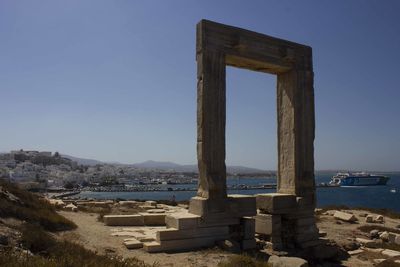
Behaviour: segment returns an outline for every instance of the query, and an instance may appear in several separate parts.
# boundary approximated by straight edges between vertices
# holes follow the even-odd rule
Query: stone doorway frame
[[[314,154],[315,119],[312,56],[312,47],[276,38],[250,31],[205,20],[201,20],[197,25],[196,46],[197,78],[197,153],[199,173],[198,196],[207,199],[215,212],[223,212],[226,208],[224,204],[219,207],[218,203],[222,204],[227,197],[225,154],[226,94],[226,65],[277,75],[278,164],[277,183],[277,192],[302,197],[303,204],[311,208],[315,207]]]

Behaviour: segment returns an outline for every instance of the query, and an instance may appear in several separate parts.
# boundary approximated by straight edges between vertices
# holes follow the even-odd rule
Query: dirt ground
[[[172,253],[147,253],[143,249],[127,250],[123,244],[124,237],[111,236],[111,232],[122,228],[106,226],[97,220],[98,214],[82,212],[72,212],[60,211],[62,215],[76,223],[79,226],[76,230],[63,233],[60,237],[81,243],[87,248],[102,254],[117,255],[124,257],[124,258],[135,257],[149,264],[155,263],[159,266],[190,267],[189,266],[203,267],[208,266],[217,266],[220,261],[224,260],[232,254],[221,250],[217,248],[206,249],[192,252]],[[322,231],[327,233],[326,238],[334,241],[340,245],[344,246],[353,243],[356,237],[368,238],[368,234],[364,233],[357,229],[362,225],[366,225],[363,214],[367,213],[375,216],[379,214],[358,210],[350,210],[358,219],[358,222],[352,223],[338,221],[332,217],[334,211],[328,211],[323,214],[318,216],[318,228]],[[385,258],[383,255],[369,251],[365,251],[359,254],[354,255],[342,262],[342,266],[376,266],[372,259]],[[385,224],[375,224],[377,225],[395,228],[400,224],[400,219],[395,219],[385,218]],[[265,250],[266,254],[272,251]],[[370,223],[367,225],[375,225]]]
[[[111,236],[112,231],[122,227],[113,227],[107,226],[97,220],[97,214],[81,212],[71,212],[61,211],[60,214],[76,223],[78,227],[76,230],[63,233],[61,236],[69,240],[78,242],[82,244],[87,248],[102,254],[118,255],[124,257],[124,258],[135,257],[149,264],[157,263],[159,266],[188,267],[196,267],[217,266],[220,261],[225,259],[231,254],[215,248],[192,252],[170,253],[148,253],[141,249],[129,250],[123,245],[123,239],[127,237]]]

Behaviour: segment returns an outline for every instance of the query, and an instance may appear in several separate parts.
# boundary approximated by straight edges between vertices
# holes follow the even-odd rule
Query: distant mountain
[[[62,154],[61,155],[61,156],[72,160],[73,161],[74,161],[81,165],[86,165],[93,166],[99,164],[105,164],[105,162],[100,161],[92,159],[81,158],[68,155]]]
[[[98,160],[82,158],[72,156],[63,154],[61,156],[72,160],[77,162],[78,164],[91,166],[99,164],[108,164],[125,165],[129,165],[136,168],[143,169],[171,170],[179,172],[198,172],[198,168],[196,164],[188,165],[183,165],[172,162],[157,161],[149,160],[140,163],[130,164],[122,164],[118,162],[103,162]],[[255,173],[266,172],[263,170],[241,166],[227,166],[227,173]]]
[[[171,162],[163,162],[159,161],[147,160],[147,161],[140,163],[136,163],[131,165],[137,168],[150,169],[174,169],[179,168],[183,165],[181,165]]]
[[[182,165],[171,162],[162,162],[149,160],[141,163],[132,164],[134,165],[131,165],[137,168],[148,169],[170,170],[174,170],[180,172],[198,172],[198,168],[196,164],[190,165]],[[227,166],[227,172],[230,173],[255,173],[264,172],[266,171],[258,169],[240,166]]]
[[[235,173],[243,173],[241,174],[248,173],[257,173],[266,172],[266,170],[263,170],[255,168],[246,167],[242,166],[227,166],[227,172],[232,174]]]

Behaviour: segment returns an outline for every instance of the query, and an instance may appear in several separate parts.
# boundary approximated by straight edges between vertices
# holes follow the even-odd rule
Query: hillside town
[[[197,173],[193,172],[176,172],[173,170],[160,170],[143,168],[139,168],[131,165],[113,164],[109,164],[83,165],[64,156],[57,152],[22,150],[23,149],[0,154],[0,178],[7,179],[12,182],[17,183],[23,187],[34,191],[39,190],[59,191],[67,189],[78,189],[84,187],[106,186],[117,187],[152,184],[179,184],[197,183]]]

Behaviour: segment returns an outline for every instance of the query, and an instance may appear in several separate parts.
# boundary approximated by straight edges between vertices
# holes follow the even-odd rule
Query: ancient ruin
[[[228,239],[235,240],[244,249],[256,248],[255,233],[268,238],[276,249],[287,247],[303,247],[312,246],[318,239],[318,231],[314,220],[315,195],[313,143],[314,139],[314,106],[312,52],[310,47],[257,33],[209,21],[203,20],[197,24],[197,43],[196,47],[197,73],[197,151],[199,174],[198,195],[191,199],[188,212],[167,215],[165,220],[168,230],[157,233],[157,241],[143,246],[149,251],[161,251],[187,249],[213,245],[216,241]],[[261,194],[256,196],[234,195],[227,195],[225,156],[226,86],[226,65],[268,73],[277,74],[278,159],[278,180],[277,193]]]

